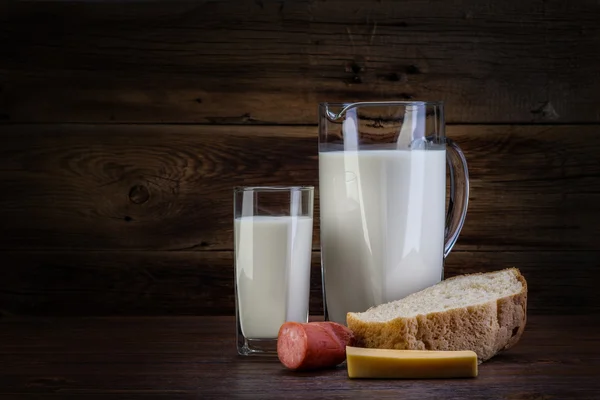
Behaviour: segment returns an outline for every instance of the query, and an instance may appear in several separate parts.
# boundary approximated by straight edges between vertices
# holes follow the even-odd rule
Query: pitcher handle
[[[448,208],[446,216],[445,235],[444,258],[448,256],[457,240],[465,221],[468,206],[469,190],[469,178],[467,162],[461,149],[454,141],[446,138],[447,149],[446,153],[446,157],[450,178],[450,192]]]

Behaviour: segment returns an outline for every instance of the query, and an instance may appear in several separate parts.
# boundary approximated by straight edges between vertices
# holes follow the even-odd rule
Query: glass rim
[[[297,185],[293,186],[236,186],[233,188],[234,192],[259,191],[276,191],[280,192],[293,190],[306,191],[314,191],[314,186],[310,185]]]
[[[383,100],[381,101],[371,101],[349,102],[320,102],[318,106],[327,106],[340,107],[345,108],[351,106],[368,107],[395,106],[393,105],[400,106],[420,105],[429,106],[444,106],[444,100],[417,101],[409,100],[397,100],[387,101]]]

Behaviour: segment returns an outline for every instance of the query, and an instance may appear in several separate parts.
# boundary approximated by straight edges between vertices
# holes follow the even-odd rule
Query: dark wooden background
[[[317,184],[317,105],[319,101],[404,99],[445,100],[449,135],[464,148],[471,172],[470,208],[463,233],[446,263],[446,275],[518,266],[529,280],[531,314],[600,313],[600,239],[600,2],[589,0],[567,2],[560,0],[469,0],[458,4],[446,1],[254,0],[181,2],[0,2],[0,315],[129,315],[230,314],[234,312],[232,250],[232,186],[260,184]],[[321,313],[318,235],[315,231],[311,313]]]

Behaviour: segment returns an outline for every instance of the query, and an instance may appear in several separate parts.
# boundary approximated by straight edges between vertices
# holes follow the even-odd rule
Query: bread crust
[[[399,317],[386,322],[362,322],[357,313],[347,313],[347,325],[353,332],[359,346],[371,348],[420,350],[472,350],[477,354],[479,362],[486,361],[499,352],[510,348],[518,342],[524,331],[527,317],[527,282],[517,268],[511,268],[523,287],[520,293],[476,305],[409,317]],[[484,273],[477,273],[469,275],[480,275]]]

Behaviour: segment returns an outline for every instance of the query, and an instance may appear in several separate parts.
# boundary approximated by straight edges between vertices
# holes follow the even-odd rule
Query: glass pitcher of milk
[[[459,146],[445,137],[443,104],[439,102],[395,102],[321,103],[319,113],[319,167],[320,229],[325,319],[345,323],[347,312],[362,312],[373,306],[402,298],[443,280],[444,260],[457,240],[466,216],[469,191],[467,163]],[[446,213],[447,167],[450,179],[448,205]]]

